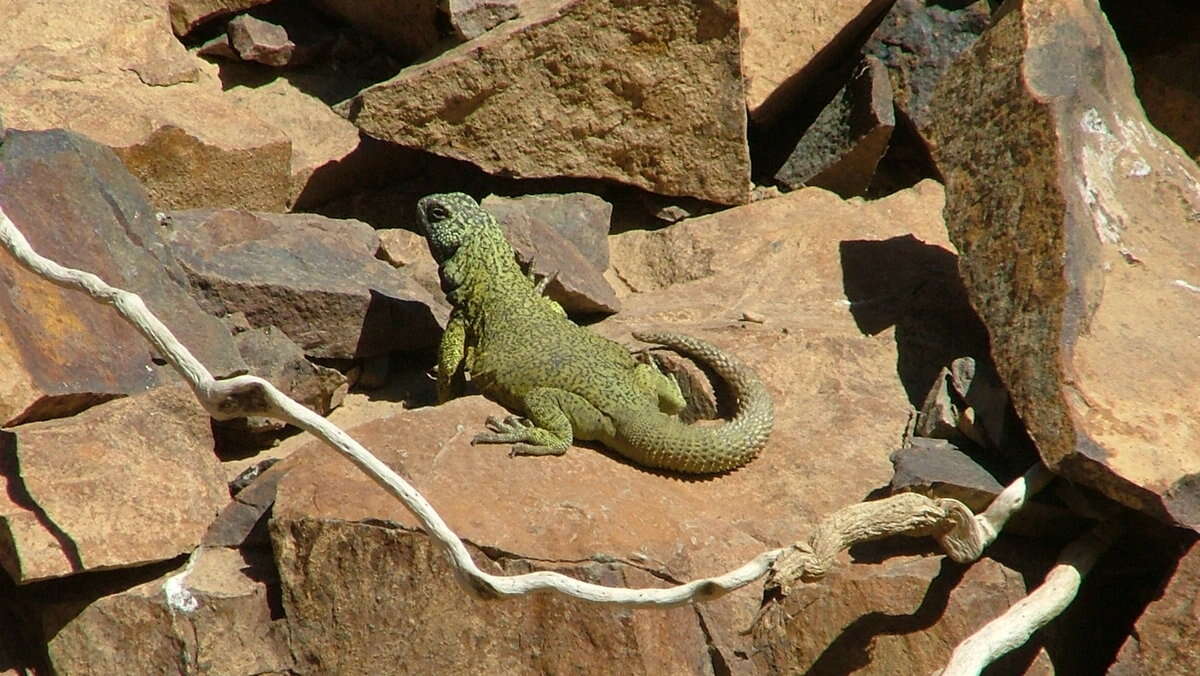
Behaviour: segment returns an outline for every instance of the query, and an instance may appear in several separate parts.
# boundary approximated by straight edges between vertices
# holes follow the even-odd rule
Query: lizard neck
[[[451,304],[466,314],[468,318],[481,315],[486,312],[503,312],[505,308],[525,301],[524,297],[534,295],[534,286],[517,264],[513,251],[501,234],[481,233],[465,244],[439,266],[443,290]]]

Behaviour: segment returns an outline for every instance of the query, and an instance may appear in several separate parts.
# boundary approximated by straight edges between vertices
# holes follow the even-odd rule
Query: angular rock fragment
[[[229,496],[214,452],[209,418],[185,385],[171,385],[96,406],[71,418],[22,425],[0,432],[0,473],[6,490],[0,492],[0,565],[19,583],[107,568],[130,567],[175,557],[194,548]]]
[[[845,197],[859,196],[866,192],[876,167],[887,148],[895,122],[891,90],[886,68],[878,59],[868,56],[862,62],[847,85],[840,90],[804,133],[796,147],[774,177],[777,181],[791,189],[807,186],[823,187]]]
[[[502,22],[516,18],[520,15],[521,0],[442,0],[442,6],[456,34],[464,41],[474,39]]]
[[[48,132],[11,131],[0,149],[0,206],[39,254],[66,266],[97,274],[108,283],[139,295],[154,314],[216,375],[228,375],[245,367],[227,331],[219,321],[205,313],[186,291],[186,275],[166,249],[155,214],[142,188],[111,151],[76,134],[59,130]],[[169,367],[162,367],[148,342],[113,309],[77,291],[67,291],[20,266],[5,250],[0,255],[0,364],[0,426],[69,415],[100,401],[145,390],[174,376]]]
[[[493,196],[484,199],[481,203],[501,224],[522,265],[539,278],[548,277],[552,280],[546,288],[546,295],[560,303],[569,312],[610,314],[619,310],[620,305],[613,290],[602,275],[608,266],[608,230],[613,206],[599,198],[582,192],[565,195],[528,196],[512,200]]]
[[[276,326],[309,355],[326,358],[363,358],[396,350],[421,348],[435,343],[448,312],[443,301],[434,297],[410,277],[374,257],[379,241],[372,228],[358,221],[339,221],[315,215],[256,214],[230,210],[198,210],[171,213],[171,225],[163,234],[189,277],[195,296],[207,310],[219,316],[242,312],[254,327]]]
[[[250,15],[241,15],[230,21],[227,28],[230,44],[241,59],[260,63],[271,66],[298,65],[306,61],[297,53],[297,45],[289,37],[287,30],[282,26],[262,20]]]
[[[725,0],[701,4],[659,1],[628,9],[603,0],[559,0],[534,6],[518,20],[504,23],[479,38],[400,72],[395,78],[367,89],[338,108],[368,135],[473,163],[490,173],[519,177],[573,176],[614,180],[664,194],[692,196],[726,204],[743,203],[749,199],[749,160],[739,58],[738,20],[735,5]]]
[[[206,21],[222,16],[239,12],[270,1],[271,0],[168,0],[168,9],[172,28],[177,36],[184,36],[197,26]]]
[[[68,600],[57,600],[47,608],[47,652],[55,673],[165,674],[172,673],[257,674],[294,674],[295,664],[289,651],[286,621],[273,615],[273,587],[278,584],[267,554],[220,548],[205,548],[191,562],[161,578],[103,596],[85,606]]]
[[[1195,357],[1195,336],[1200,335],[1199,288],[1200,233],[1193,224],[1200,207],[1200,172],[1193,161],[1148,123],[1134,94],[1128,66],[1098,5],[1084,0],[1029,0],[1004,15],[942,76],[930,115],[934,157],[947,183],[946,223],[962,255],[960,266],[973,303],[988,328],[995,363],[1044,462],[1054,470],[1134,508],[1187,528],[1200,529],[1200,362]]]
[[[791,0],[739,0],[738,8],[742,30],[742,68],[745,75],[746,103],[751,118],[760,122],[770,122],[824,70],[836,64],[840,57],[853,50],[858,37],[891,3],[887,0],[846,0],[828,3],[810,3]]]

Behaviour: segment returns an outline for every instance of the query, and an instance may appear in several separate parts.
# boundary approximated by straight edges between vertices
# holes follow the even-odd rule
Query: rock
[[[2,475],[8,490],[0,496],[0,564],[19,584],[100,569],[137,566],[174,557],[195,547],[211,521],[229,497],[214,453],[210,419],[185,385],[174,385],[102,404],[70,418],[18,426],[0,432]]]
[[[502,22],[517,18],[520,14],[520,0],[442,0],[442,8],[449,18],[450,24],[460,39],[464,41],[474,39]]]
[[[854,0],[832,3],[803,3],[786,0],[742,0],[738,5],[742,34],[742,69],[745,75],[745,101],[751,118],[758,122],[769,122],[775,119],[792,99],[804,93],[813,80],[854,48],[860,33],[867,29],[890,4],[889,0]]]
[[[808,185],[826,188],[846,198],[865,194],[881,157],[887,149],[892,130],[895,125],[891,89],[886,69],[878,59],[868,56],[863,61],[848,84],[840,90],[804,133],[796,147],[775,176],[776,180],[791,189]]]
[[[363,358],[399,349],[416,349],[434,344],[449,312],[440,298],[431,297],[418,283],[374,257],[379,242],[372,228],[360,222],[336,220],[310,214],[259,214],[230,210],[197,210],[171,213],[173,226],[164,234],[191,281],[194,293],[206,309],[219,316],[242,311],[253,327],[276,326],[312,356],[326,358]]]
[[[186,35],[199,25],[207,21],[218,17],[243,11],[252,7],[269,2],[269,0],[167,0],[171,26],[175,34],[179,36]]]
[[[272,529],[284,589],[283,602],[298,660],[320,673],[376,673],[393,671],[397,664],[414,673],[556,673],[583,669],[627,673],[712,673],[695,611],[685,607],[649,613],[568,600],[548,594],[497,602],[472,599],[456,584],[443,554],[422,535],[384,524],[346,523],[319,519],[273,520]],[[581,561],[540,564],[597,583],[650,586],[660,582],[636,567],[610,562]],[[491,573],[525,572],[529,564],[496,552],[497,560],[489,559],[478,547],[467,545]],[[379,627],[392,627],[409,638],[403,641],[378,642]],[[338,622],[328,621],[335,612]],[[359,571],[348,577],[345,570]]]
[[[930,117],[935,162],[947,182],[946,222],[961,253],[960,267],[974,305],[987,325],[996,365],[1044,462],[1056,472],[1167,522],[1200,530],[1200,363],[1193,358],[1200,317],[1195,311],[1200,285],[1194,262],[1200,259],[1200,234],[1192,224],[1200,208],[1200,172],[1193,161],[1148,124],[1134,94],[1129,71],[1104,16],[1095,2],[1032,0],[1005,14],[956,61],[939,83]]]
[[[143,183],[157,208],[183,208],[203,205],[282,210],[289,200],[290,141],[284,134],[226,98],[215,67],[189,55],[172,33],[162,0],[108,0],[80,4],[64,15],[58,6],[35,0],[13,0],[7,3],[5,20],[0,26],[0,96],[8,125],[22,130],[69,128],[115,150],[132,173]]]
[[[297,45],[289,37],[287,30],[282,26],[262,20],[244,13],[230,21],[227,29],[230,43],[241,59],[276,67],[301,64],[307,61],[297,53]]]
[[[886,66],[891,82],[896,111],[907,118],[919,130],[926,127],[934,90],[940,78],[958,55],[973,43],[991,23],[990,4],[984,0],[955,3],[958,7],[915,0],[897,0],[862,49],[863,53],[877,58]]]
[[[159,673],[270,674],[294,673],[295,664],[289,652],[286,620],[274,617],[271,598],[277,582],[268,555],[221,548],[206,548],[191,563],[162,577],[105,595],[86,605],[74,600],[57,600],[46,610],[49,640],[46,647],[55,673]]]
[[[404,269],[407,274],[429,292],[432,297],[444,298],[440,283],[437,263],[430,254],[426,239],[422,235],[406,230],[397,228],[377,229],[380,242],[377,257],[395,267]]]
[[[400,72],[395,78],[372,87],[337,108],[368,135],[473,163],[489,173],[522,178],[565,176],[608,179],[671,195],[689,195],[729,205],[749,200],[749,159],[738,53],[738,21],[734,4],[726,0],[701,5],[660,1],[627,11],[602,0],[558,0],[533,6],[519,20],[507,22],[473,40]]]
[[[492,196],[484,199],[481,204],[501,225],[521,264],[539,278],[552,277],[545,294],[560,303],[568,313],[614,313],[621,307],[612,288],[602,275],[608,266],[608,246],[607,237],[613,206],[595,196],[584,193],[574,193],[566,195],[541,195],[511,199]]]
[[[1200,47],[1193,38],[1200,29],[1200,19],[1190,6],[1177,4],[1166,0],[1149,0],[1144,3],[1104,3],[1105,14],[1115,31],[1132,70],[1137,97],[1144,107],[1146,115],[1155,127],[1167,135],[1195,160],[1200,161],[1200,129],[1194,123],[1194,114],[1200,94],[1200,74],[1190,67],[1200,59]]]
[[[277,328],[269,326],[241,332],[235,336],[235,341],[252,374],[266,379],[288,396],[321,415],[326,415],[340,404],[349,388],[346,378],[337,370],[311,363],[305,357],[302,349]],[[246,448],[259,448],[270,446],[288,426],[284,421],[266,417],[252,416],[214,422],[214,431],[217,435],[218,453],[223,457]]]
[[[235,61],[242,59],[230,42],[229,36],[226,32],[221,34],[207,41],[197,48],[196,53],[199,56],[210,57]]]
[[[1191,542],[1172,571],[1168,572],[1167,582],[1144,611],[1108,673],[1112,676],[1132,676],[1173,673],[1186,674],[1200,669],[1200,611],[1196,601],[1200,593],[1200,544]]]
[[[944,302],[956,273],[939,215],[943,195],[936,184],[928,183],[875,203],[846,203],[822,189],[807,189],[677,225],[655,233],[628,232],[610,237],[614,267],[638,281],[642,264],[683,262],[660,254],[676,250],[709,262],[687,268],[690,280],[665,278],[661,289],[623,296],[626,311],[595,326],[606,335],[628,340],[628,329],[671,328],[713,341],[759,370],[775,400],[777,429],[760,458],[735,472],[711,480],[681,481],[650,473],[593,449],[573,448],[562,458],[509,458],[504,449],[468,445],[486,417],[504,410],[476,396],[375,418],[350,429],[350,434],[415,483],[456,532],[489,557],[484,562],[511,570],[565,568],[590,577],[643,584],[635,574],[648,570],[661,584],[725,572],[766,549],[800,539],[820,516],[859,500],[886,483],[892,473],[885,454],[907,422],[910,394],[896,376],[898,363],[918,363],[939,344],[902,337],[928,296]],[[326,670],[376,667],[390,660],[411,658],[414,670],[449,668],[432,652],[414,658],[403,645],[379,654],[367,632],[376,613],[415,618],[415,630],[431,637],[466,634],[478,655],[508,655],[517,628],[489,613],[531,618],[545,608],[545,625],[521,625],[529,645],[558,639],[564,625],[581,625],[593,635],[615,636],[600,654],[607,659],[629,660],[629,647],[607,627],[613,616],[637,618],[651,637],[688,629],[667,648],[656,642],[638,643],[637,659],[662,665],[658,672],[690,671],[697,662],[722,661],[735,673],[749,668],[750,641],[742,634],[760,608],[761,588],[753,587],[697,609],[704,634],[695,634],[693,619],[585,606],[546,596],[426,615],[423,597],[387,592],[388,606],[366,608],[360,601],[368,588],[397,584],[395,571],[405,565],[381,553],[396,550],[404,533],[377,525],[391,520],[409,529],[413,518],[347,461],[314,444],[293,456],[296,466],[279,484],[271,534],[279,555],[289,617],[306,617],[295,641]],[[882,296],[871,300],[895,315],[866,336],[846,299],[845,258],[887,277],[886,289],[907,304]],[[331,575],[357,563],[376,571],[345,582],[333,582]],[[438,567],[407,584],[416,589],[437,579],[449,586],[449,573]],[[767,321],[739,326],[740,307],[764,315]],[[461,605],[467,597],[447,586],[445,594]],[[862,242],[867,251],[842,248],[847,239]],[[939,370],[931,368],[921,387],[926,391]],[[337,628],[322,619],[344,611]],[[929,336],[952,335],[933,325]],[[844,429],[855,429],[854,440],[844,439]],[[414,569],[430,568],[421,557]]]
[[[390,51],[406,61],[412,61],[429,51],[439,40],[438,18],[438,0],[313,0],[312,5],[317,9],[334,16],[378,40],[388,47]]]
[[[287,460],[270,459],[253,467],[258,472],[243,489],[236,491],[233,497],[209,527],[203,539],[203,545],[210,547],[268,546],[264,516],[274,503],[278,481],[295,465]],[[231,483],[231,492],[234,487],[236,480]],[[267,469],[258,469],[264,465]],[[238,478],[245,476],[245,471]]]
[[[111,151],[76,134],[59,130],[50,132],[10,132],[0,153],[0,205],[38,253],[69,267],[95,273],[111,285],[139,294],[148,307],[214,374],[227,375],[245,368],[223,324],[204,313],[185,291],[186,277],[165,247],[146,193]],[[7,426],[68,415],[114,397],[143,391],[175,376],[172,370],[161,366],[149,343],[110,306],[103,305],[76,291],[68,291],[18,266],[6,251],[0,254],[0,363],[0,425]]]
[[[954,646],[1027,594],[1022,573],[988,557],[964,568],[937,557],[894,556],[877,563],[864,562],[834,569],[824,580],[792,589],[786,596],[768,601],[753,627],[753,663],[759,673],[932,674],[943,668]],[[1054,674],[1053,666],[1036,638],[1000,660],[988,672],[1000,674]]]

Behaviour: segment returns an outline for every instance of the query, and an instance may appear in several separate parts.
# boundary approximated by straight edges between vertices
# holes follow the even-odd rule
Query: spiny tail
[[[687,473],[714,473],[726,471],[743,465],[754,459],[766,443],[772,430],[774,421],[773,404],[766,388],[753,370],[706,341],[678,334],[663,332],[637,332],[632,335],[639,340],[663,345],[706,364],[730,385],[737,402],[734,418],[719,426],[688,425],[671,416],[661,415],[652,421],[635,422],[620,432],[632,447],[621,451],[640,464]]]

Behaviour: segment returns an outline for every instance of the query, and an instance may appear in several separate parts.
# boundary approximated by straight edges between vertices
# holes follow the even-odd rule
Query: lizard
[[[641,466],[690,474],[708,474],[729,471],[754,459],[767,441],[774,423],[773,403],[765,386],[752,369],[703,340],[669,332],[633,332],[635,339],[666,346],[708,365],[719,376],[729,382],[737,402],[734,418],[714,426],[687,424],[677,417],[686,404],[676,380],[662,373],[651,360],[639,360],[623,346],[575,324],[555,301],[543,295],[538,285],[522,271],[500,225],[471,197],[462,192],[428,195],[417,202],[418,217],[431,253],[438,264],[441,287],[452,309],[437,355],[437,396],[440,404],[462,393],[467,375],[482,394],[520,415],[487,418],[486,427],[471,443],[512,443],[510,455],[562,455],[575,439],[596,441]]]

